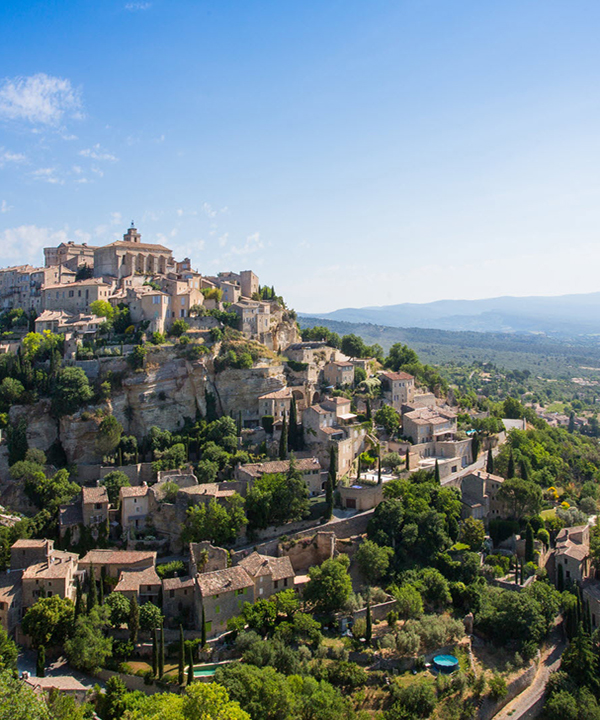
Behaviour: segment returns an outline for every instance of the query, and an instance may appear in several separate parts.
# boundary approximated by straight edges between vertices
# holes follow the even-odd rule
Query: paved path
[[[522,717],[538,703],[544,695],[547,682],[551,673],[559,668],[562,654],[567,643],[557,634],[556,641],[543,657],[531,685],[518,695],[494,716],[493,720],[518,720]]]
[[[49,660],[45,672],[46,677],[57,677],[68,676],[73,677],[83,684],[87,688],[91,690],[96,684],[103,688],[105,687],[105,683],[99,679],[78,671],[70,667],[64,657],[61,657],[56,660]],[[26,650],[19,653],[17,664],[18,670],[20,674],[26,671],[32,676],[36,676],[36,655],[34,651]]]

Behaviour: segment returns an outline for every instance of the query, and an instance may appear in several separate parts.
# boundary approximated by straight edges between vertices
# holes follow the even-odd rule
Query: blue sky
[[[341,307],[511,295],[557,294],[600,290],[600,91],[600,2],[594,1],[368,0],[211,1],[193,0],[12,2],[0,3],[0,265],[42,262],[42,247],[68,239],[103,244],[121,236],[132,219],[146,240],[166,243],[203,273],[253,268],[265,284],[274,285],[298,311],[326,311]]]

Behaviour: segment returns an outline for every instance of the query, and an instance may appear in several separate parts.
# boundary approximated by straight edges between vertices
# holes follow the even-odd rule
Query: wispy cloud
[[[115,162],[119,159],[113,154],[106,151],[101,148],[100,144],[96,144],[91,148],[84,149],[78,152],[80,156],[100,161],[108,161]]]
[[[16,153],[3,149],[5,148],[0,147],[0,168],[9,163],[13,163],[18,164],[25,162],[27,159],[25,155],[20,153]]]
[[[34,124],[40,124],[50,126],[57,126],[65,117],[82,118],[82,105],[79,91],[72,86],[70,80],[51,76],[44,73],[39,73],[28,77],[18,77],[5,80],[0,87],[0,117],[12,120],[24,120]]]
[[[264,248],[264,243],[260,238],[260,234],[257,232],[248,236],[242,246],[231,246],[228,255],[247,255],[252,254],[261,250]]]
[[[54,245],[68,241],[68,236],[65,230],[56,231],[31,225],[23,225],[18,227],[7,229],[0,233],[0,264],[5,265],[27,262],[31,262],[37,264],[41,261],[42,251],[45,246]]]
[[[64,184],[64,180],[58,177],[56,167],[48,167],[46,168],[40,168],[32,172],[32,175],[34,179],[38,180],[52,184]]]
[[[124,5],[125,10],[132,12],[149,10],[148,9],[152,6],[152,2],[130,2]]]
[[[9,204],[5,201],[7,200],[2,200],[2,202],[0,206],[0,213],[5,214],[3,213],[7,213],[13,209],[13,206],[7,205]]]

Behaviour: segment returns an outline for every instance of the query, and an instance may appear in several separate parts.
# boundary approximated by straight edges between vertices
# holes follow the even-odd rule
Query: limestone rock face
[[[283,388],[286,384],[283,365],[279,364],[269,365],[265,364],[249,369],[227,369],[213,377],[213,385],[219,408],[224,415],[233,413],[235,417],[242,411],[242,417],[258,417],[258,396]]]
[[[100,463],[102,458],[96,447],[96,437],[100,419],[93,418],[84,420],[81,412],[71,416],[63,416],[59,422],[59,436],[69,464],[91,464]]]
[[[9,414],[9,420],[12,426],[17,424],[21,418],[24,418],[27,424],[27,439],[29,447],[40,449],[45,451],[58,439],[58,421],[50,415],[50,400],[44,399],[33,405],[16,405],[11,407]]]

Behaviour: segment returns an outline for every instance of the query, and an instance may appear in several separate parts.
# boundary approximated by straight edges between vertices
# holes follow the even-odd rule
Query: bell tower
[[[123,241],[128,242],[141,243],[141,235],[134,226],[133,220],[131,225],[126,232],[123,237]]]

